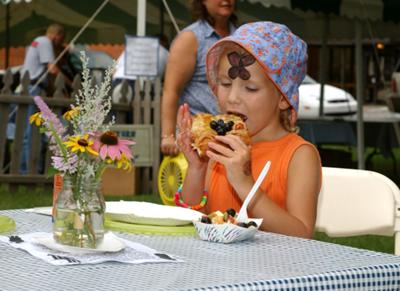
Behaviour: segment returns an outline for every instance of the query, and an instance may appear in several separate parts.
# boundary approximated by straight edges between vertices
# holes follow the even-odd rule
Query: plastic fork
[[[272,162],[268,161],[267,162],[264,166],[261,172],[246,198],[241,207],[239,213],[237,217],[237,221],[240,222],[246,222],[246,224],[248,220],[247,207],[249,203],[257,191],[262,181],[263,181],[269,170],[271,163]]]

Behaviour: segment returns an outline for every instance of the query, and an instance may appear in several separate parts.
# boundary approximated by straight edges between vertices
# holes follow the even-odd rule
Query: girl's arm
[[[252,217],[263,218],[262,230],[288,235],[311,238],[313,234],[316,217],[317,202],[321,183],[321,167],[319,157],[315,149],[310,146],[305,145],[300,147],[295,153],[289,165],[288,171],[287,192],[286,203],[287,209],[282,209],[269,198],[263,191],[259,190],[249,207]],[[238,190],[243,201],[253,185],[244,183]]]
[[[161,108],[162,113],[161,118],[162,131],[161,150],[164,154],[171,155],[177,154],[178,150],[175,144],[175,137],[176,119],[178,108],[179,97],[183,90],[186,84],[192,77],[195,68],[197,56],[197,48],[198,46],[196,36],[191,32],[181,32],[174,41],[170,49],[166,70]]]
[[[180,106],[178,111],[177,120],[179,129],[179,133],[177,137],[177,143],[181,151],[185,156],[188,163],[188,167],[183,186],[181,197],[186,204],[191,205],[196,205],[200,203],[203,192],[205,189],[205,183],[208,165],[208,159],[200,158],[192,146],[191,128],[192,124],[192,118],[189,111],[189,107],[186,103]]]

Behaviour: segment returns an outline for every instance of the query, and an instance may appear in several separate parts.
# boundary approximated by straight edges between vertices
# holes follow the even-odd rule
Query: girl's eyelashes
[[[245,87],[247,91],[252,92],[257,92],[259,89],[255,87],[247,86]]]
[[[223,87],[230,87],[231,83],[229,82],[220,82],[220,85]]]
[[[232,83],[232,81],[230,79],[226,78],[221,78],[221,80],[220,78],[218,82],[221,86],[225,87],[229,87]]]

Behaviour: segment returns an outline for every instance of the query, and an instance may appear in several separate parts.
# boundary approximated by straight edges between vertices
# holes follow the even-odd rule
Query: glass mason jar
[[[53,214],[54,221],[53,224],[53,235],[56,242],[62,244],[76,247],[91,248],[95,248],[102,242],[104,235],[104,225],[105,203],[100,187],[101,183],[100,179],[88,178],[84,178],[73,176],[63,176],[62,187],[56,198]]]

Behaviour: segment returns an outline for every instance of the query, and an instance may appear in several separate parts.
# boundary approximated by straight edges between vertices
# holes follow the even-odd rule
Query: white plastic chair
[[[324,232],[329,236],[333,237],[337,237],[361,235],[374,235],[395,236],[395,254],[400,256],[400,190],[393,181],[381,174],[372,171],[351,169],[323,167],[322,174],[323,178],[321,192],[319,196],[317,212],[316,230]]]

